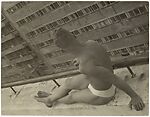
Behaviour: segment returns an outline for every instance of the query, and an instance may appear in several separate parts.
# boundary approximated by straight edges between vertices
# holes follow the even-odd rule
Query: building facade
[[[80,42],[83,43],[88,40],[94,40],[103,45],[107,50],[111,58],[124,56],[125,55],[129,56],[133,56],[149,52],[148,51],[149,45],[148,33],[149,35],[149,7],[148,2],[137,1],[128,1],[124,2],[114,1],[45,1],[41,2],[29,1],[22,1],[20,2],[3,2],[2,5],[3,11],[5,15],[24,40],[26,41],[35,52],[37,56],[40,55],[39,59],[40,58],[45,61],[50,67],[45,68],[52,73],[56,73],[61,72],[68,70],[77,69],[72,63],[73,55],[69,54],[57,47],[54,43],[55,38],[53,32],[57,29],[61,27],[70,31],[74,35],[75,35]],[[22,64],[26,65],[26,60]],[[4,46],[5,48],[8,46]]]

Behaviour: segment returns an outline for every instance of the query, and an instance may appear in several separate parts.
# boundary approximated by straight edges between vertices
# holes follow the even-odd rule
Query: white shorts
[[[93,94],[100,97],[110,97],[114,96],[116,91],[115,90],[116,88],[113,84],[109,89],[105,90],[102,90],[102,91],[94,89],[90,83],[88,86],[89,89],[92,93]]]

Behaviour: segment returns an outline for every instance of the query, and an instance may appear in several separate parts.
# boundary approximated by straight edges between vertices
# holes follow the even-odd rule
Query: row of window
[[[4,27],[1,28],[1,33],[2,37],[7,35],[16,30],[14,28],[9,22],[7,22]]]
[[[41,48],[55,44],[54,43],[54,39],[49,39],[51,40],[48,40],[44,42],[40,43],[36,45],[38,48]]]
[[[36,62],[34,59],[30,59],[30,60],[25,61],[17,63],[16,62],[16,67],[25,68],[25,67],[32,68],[35,66]]]
[[[126,54],[126,55],[130,55],[131,53],[131,56],[134,51],[134,55],[140,54],[146,50],[148,50],[148,45],[149,47],[148,43],[144,43],[146,44],[142,44],[130,47],[124,48],[119,49],[110,51],[108,52],[110,55],[111,56],[122,55],[122,56]],[[68,61],[63,63],[55,64],[52,65],[55,69],[59,69],[73,66],[73,65],[71,60]]]
[[[102,28],[109,25],[119,22],[126,19],[132,18],[136,16],[141,15],[148,12],[148,10],[147,5],[143,5],[145,6],[141,6],[139,7],[124,13],[122,13],[118,15],[116,15],[112,17],[110,17],[106,19],[104,19],[98,22],[82,27],[73,31],[72,30],[72,34],[74,34],[76,36],[80,35],[82,33],[97,29]]]
[[[124,56],[133,55],[137,55],[143,53],[149,49],[148,45],[149,47],[148,43],[144,43],[146,44],[142,44],[130,47],[123,48],[114,50],[108,52],[110,56],[115,56],[120,55]]]
[[[15,13],[16,11],[22,8],[31,2],[29,1],[22,1],[20,2],[19,2],[7,10],[8,13],[11,14]]]
[[[121,39],[119,38],[124,38],[135,35],[139,33],[140,33],[144,32],[149,31],[149,25],[143,25],[132,29],[117,33],[118,34],[114,34],[98,39],[94,40],[97,41],[99,43],[103,43],[110,42],[114,40]]]
[[[45,7],[39,10],[24,18],[16,22],[18,25],[19,26],[21,26],[34,20],[39,17],[44,15],[47,14],[47,13],[59,8],[69,3],[70,2],[64,1],[57,1],[59,2],[55,2],[49,5],[48,5]]]
[[[93,13],[95,11],[96,11],[104,7],[105,6],[101,7],[100,3],[101,4],[102,3],[103,5],[103,2],[97,2],[99,3],[94,3],[94,4],[80,10],[79,10],[60,19],[50,23],[38,28],[39,29],[35,29],[35,30],[30,32],[25,35],[29,38],[30,38],[35,36],[46,31],[54,29],[69,22],[84,16],[88,14]],[[112,4],[115,2],[111,1],[113,2],[107,2],[109,3],[105,2],[108,4],[107,6]],[[104,5],[106,6],[106,4]]]
[[[147,31],[149,31],[149,26],[147,25],[143,25],[132,29],[117,33],[118,34],[114,34],[104,37],[94,40],[97,41],[99,43],[103,43],[110,42],[114,40],[115,40],[127,37],[132,36],[136,34],[141,33]],[[54,39],[50,39],[50,40],[37,44],[37,47],[42,48],[47,46],[54,45]]]
[[[10,61],[16,59],[21,58],[27,56],[31,54],[31,49],[27,47],[22,49],[21,49],[12,53],[6,55],[6,56]]]
[[[73,65],[71,60],[68,61],[63,63],[55,64],[53,64],[52,67],[54,67],[56,69],[64,68],[69,67]]]
[[[112,42],[110,41],[117,40],[118,39],[127,37],[132,36],[136,34],[144,32],[149,30],[149,26],[147,25],[143,25],[138,27],[125,31],[115,34],[111,35],[98,39],[94,40],[97,41],[99,43]],[[51,52],[53,53],[48,53],[46,56],[50,58],[59,56],[65,53],[65,51],[63,50],[58,50],[60,51]]]
[[[16,36],[10,40],[6,41],[6,42],[1,44],[1,47],[2,51],[12,48],[18,45],[23,43],[24,41],[20,36]]]

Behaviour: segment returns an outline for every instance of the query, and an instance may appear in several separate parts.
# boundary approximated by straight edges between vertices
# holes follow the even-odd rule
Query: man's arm
[[[131,109],[133,105],[137,111],[142,110],[144,108],[144,104],[142,100],[138,95],[126,82],[119,78],[109,70],[103,67],[94,65],[94,61],[93,63],[92,59],[88,59],[90,60],[86,61],[86,64],[82,65],[81,68],[79,68],[81,72],[89,76],[96,77],[101,76],[99,77],[104,76],[108,76],[103,78],[103,79],[105,82],[109,82],[113,84],[117,87],[122,90],[131,97],[130,105]]]

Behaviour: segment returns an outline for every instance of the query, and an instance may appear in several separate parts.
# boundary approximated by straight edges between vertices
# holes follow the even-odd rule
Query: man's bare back
[[[111,71],[112,72],[113,72],[113,68],[112,67],[110,58],[107,53],[106,50],[95,41],[91,40],[88,40],[85,44],[85,46],[82,52],[81,51],[81,55],[79,55],[77,59],[78,59],[79,63],[79,69],[81,72],[82,73],[86,75],[81,69],[83,69],[81,68],[86,66],[84,66],[88,61],[92,60],[97,67],[101,67],[100,66],[105,68]],[[100,90],[105,90],[110,88],[112,84],[112,83],[105,82],[103,79],[108,78],[106,77],[110,77],[106,74],[101,74],[101,76],[100,77],[96,77],[88,76],[87,77],[90,83],[95,89]]]

